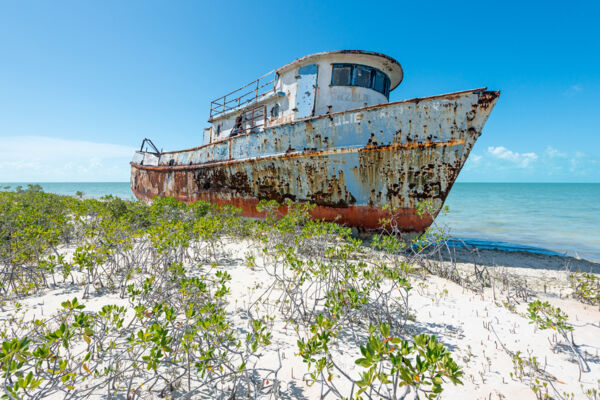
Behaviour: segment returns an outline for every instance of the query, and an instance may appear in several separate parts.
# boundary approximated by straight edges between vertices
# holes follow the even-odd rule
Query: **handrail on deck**
[[[140,147],[140,152],[144,152],[144,144],[148,148],[149,145],[154,151],[155,152],[149,151],[145,151],[148,153],[150,153],[160,156],[161,153],[151,140],[147,138],[144,138]]]
[[[270,91],[274,91],[277,75],[274,71],[273,71],[223,96],[211,101],[210,114],[211,119],[226,112],[237,108],[241,106],[250,104],[256,102],[261,97]]]

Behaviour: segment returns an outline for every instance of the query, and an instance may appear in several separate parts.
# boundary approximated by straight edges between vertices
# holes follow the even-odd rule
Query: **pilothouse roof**
[[[384,54],[376,52],[360,50],[339,50],[335,51],[320,52],[301,57],[275,70],[275,72],[280,74],[292,68],[311,63],[323,58],[331,58],[338,62],[365,63],[372,64],[374,61],[380,68],[384,72],[389,76],[391,83],[390,90],[395,89],[401,82],[403,78],[403,69],[399,62],[393,58]]]

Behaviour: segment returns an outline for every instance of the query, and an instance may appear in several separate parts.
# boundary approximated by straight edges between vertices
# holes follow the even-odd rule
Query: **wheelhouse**
[[[333,113],[385,103],[389,101],[389,93],[399,85],[403,78],[402,67],[397,61],[383,54],[356,50],[344,50],[312,54],[298,59],[246,85],[211,102],[210,119],[211,126],[204,131],[203,144],[211,143],[234,136],[256,132],[274,126]]]

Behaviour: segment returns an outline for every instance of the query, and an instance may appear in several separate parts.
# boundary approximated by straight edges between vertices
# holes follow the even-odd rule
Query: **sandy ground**
[[[446,384],[442,399],[536,399],[535,393],[530,388],[532,378],[514,376],[513,360],[506,350],[515,353],[519,350],[523,357],[535,356],[548,373],[554,377],[553,385],[561,393],[574,394],[574,399],[585,398],[580,385],[597,388],[600,377],[600,311],[595,307],[583,304],[569,297],[570,293],[565,266],[573,270],[600,272],[600,265],[583,260],[526,253],[482,250],[476,258],[478,265],[486,266],[492,273],[507,273],[524,279],[533,292],[531,299],[547,300],[554,306],[558,306],[569,315],[569,321],[574,327],[573,337],[592,370],[580,376],[578,365],[570,352],[553,331],[536,329],[524,315],[528,303],[520,302],[513,311],[501,304],[505,296],[501,287],[488,288],[483,293],[477,294],[450,281],[436,276],[414,278],[409,305],[416,318],[410,325],[410,332],[434,334],[452,350],[454,358],[464,369],[463,387]],[[309,386],[305,380],[307,368],[298,355],[296,332],[275,317],[273,328],[274,335],[272,343],[263,354],[259,363],[271,369],[281,365],[276,377],[281,381],[280,398],[297,399],[317,399],[321,393],[319,385]],[[232,274],[229,314],[242,332],[248,326],[243,312],[259,295],[271,279],[260,266],[253,269],[247,267],[244,260],[248,250],[247,243],[229,244],[232,256],[229,263],[217,267]],[[24,318],[47,317],[60,307],[62,301],[83,296],[83,288],[67,286],[20,300]],[[357,345],[349,335],[342,334],[333,349],[340,364],[352,377],[357,378],[362,368],[353,363],[360,356]],[[116,295],[94,295],[85,302],[87,311],[99,310],[104,304],[128,304]],[[457,250],[456,257],[459,270],[467,272],[473,269],[473,256],[464,250]],[[0,322],[16,312],[12,301],[0,311]],[[267,301],[260,305],[264,311],[276,317],[275,307]],[[349,392],[350,385],[338,375],[333,380]]]

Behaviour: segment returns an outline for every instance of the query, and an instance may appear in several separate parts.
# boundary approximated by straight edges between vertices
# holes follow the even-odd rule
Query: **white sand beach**
[[[494,286],[478,293],[435,275],[412,276],[409,307],[414,319],[408,322],[407,332],[433,334],[448,348],[463,371],[462,385],[445,384],[442,399],[537,399],[531,387],[542,374],[548,383],[548,394],[553,398],[586,398],[582,389],[597,388],[600,377],[600,311],[597,306],[586,305],[572,298],[565,266],[598,272],[599,265],[586,261],[526,253],[484,250],[474,259],[494,277]],[[282,320],[276,300],[282,292],[277,288],[264,297],[260,297],[274,279],[268,272],[270,265],[261,265],[258,248],[250,241],[230,241],[225,247],[228,262],[204,269],[225,271],[231,275],[228,315],[234,323],[234,330],[248,332],[248,307],[258,301],[254,312],[270,317],[272,342],[261,351],[254,367],[274,371],[264,379],[264,385],[277,385],[267,398],[300,399],[336,398],[335,393],[324,391],[319,382],[311,384],[306,365],[298,355],[297,341],[302,333],[295,330],[292,324]],[[115,293],[106,293],[99,289],[92,289],[89,299],[83,300],[83,286],[64,284],[61,287],[5,303],[0,312],[0,324],[10,324],[12,319],[49,318],[60,306],[61,302],[77,297],[86,307],[86,311],[99,311],[104,305],[115,304],[130,307],[128,300]],[[568,323],[572,325],[574,341],[590,368],[589,372],[581,373],[572,353],[553,329],[540,330],[526,318],[527,302],[514,293],[515,283],[500,284],[503,279],[507,282],[512,279],[527,290],[528,301],[539,299],[561,309],[568,314]],[[351,331],[343,330],[332,343],[332,354],[337,364],[353,379],[357,380],[364,369],[353,362],[360,356],[359,345],[363,337],[355,337]],[[357,390],[346,377],[334,372],[332,382],[346,397]],[[458,269],[466,274],[473,271],[473,264],[464,262],[473,255],[465,250],[457,250]],[[526,365],[519,371],[515,366],[515,353],[525,359],[536,357],[539,371]],[[245,260],[251,253],[257,256],[257,263],[251,269]],[[104,390],[100,388],[89,394],[88,398],[104,398]],[[140,392],[140,398],[155,398],[156,393]],[[200,393],[191,398],[210,398],[210,392]],[[128,308],[126,321],[133,317],[133,310]],[[65,393],[57,392],[52,398],[62,398]],[[179,397],[175,388],[168,396]],[[507,306],[507,299],[514,307]]]

